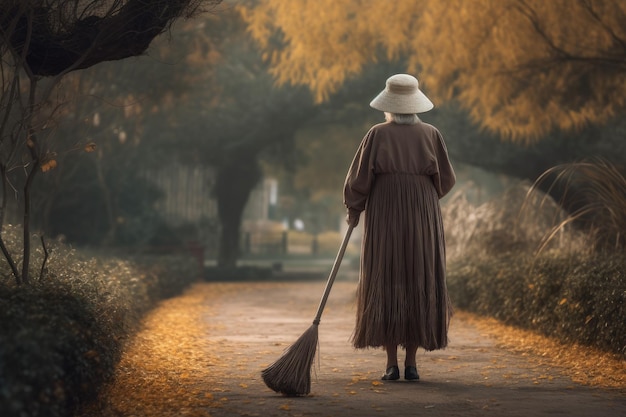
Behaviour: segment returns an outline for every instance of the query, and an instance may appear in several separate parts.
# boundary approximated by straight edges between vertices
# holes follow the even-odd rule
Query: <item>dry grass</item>
[[[529,193],[541,186],[549,182],[548,190],[562,189],[560,203],[565,203],[573,209],[570,215],[560,221],[555,222],[543,240],[540,249],[549,244],[553,237],[570,224],[575,223],[585,226],[593,246],[602,249],[608,248],[615,251],[623,251],[626,246],[626,179],[617,167],[610,162],[600,159],[589,161],[572,163],[556,166],[548,170],[538,178]]]
[[[546,238],[556,224],[561,224],[569,217],[555,201],[526,182],[520,182],[507,190],[500,196],[478,206],[471,204],[465,196],[466,190],[461,189],[455,192],[442,208],[445,227],[448,258],[451,262],[468,256],[491,257],[495,254],[512,251],[530,253],[537,251],[542,245],[547,249],[565,252],[584,252],[587,247],[586,236],[565,224],[546,243]]]

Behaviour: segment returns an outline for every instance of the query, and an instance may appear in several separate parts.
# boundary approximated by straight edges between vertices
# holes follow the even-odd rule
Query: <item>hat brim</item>
[[[434,108],[434,105],[422,91],[418,89],[414,92],[410,94],[401,94],[393,93],[386,89],[380,92],[370,103],[370,106],[375,109],[380,111],[397,114],[414,114],[426,112]]]

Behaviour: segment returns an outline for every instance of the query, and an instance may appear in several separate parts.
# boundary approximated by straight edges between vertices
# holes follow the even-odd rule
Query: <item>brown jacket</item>
[[[344,188],[344,203],[352,215],[356,215],[365,209],[365,205],[372,185],[377,175],[388,173],[404,173],[430,176],[440,199],[451,190],[455,183],[456,177],[448,156],[447,149],[441,134],[434,126],[421,122],[414,125],[401,125],[390,122],[374,125],[363,139],[357,151],[347,175]]]

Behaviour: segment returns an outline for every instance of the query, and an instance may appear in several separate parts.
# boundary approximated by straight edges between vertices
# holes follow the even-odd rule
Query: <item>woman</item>
[[[347,222],[354,227],[358,224],[361,211],[365,210],[360,279],[357,291],[357,319],[352,341],[355,348],[384,347],[387,355],[387,365],[382,380],[396,380],[400,378],[397,353],[398,345],[406,350],[404,378],[408,380],[419,380],[416,362],[416,353],[419,346],[428,351],[445,348],[448,342],[447,333],[452,310],[446,287],[445,250],[444,234],[439,199],[448,193],[455,183],[455,177],[442,136],[436,128],[421,121],[416,115],[434,108],[432,102],[420,91],[417,79],[408,74],[397,74],[387,79],[385,88],[369,105],[385,113],[386,122],[373,126],[362,140],[347,174],[344,187],[344,202],[347,208]]]

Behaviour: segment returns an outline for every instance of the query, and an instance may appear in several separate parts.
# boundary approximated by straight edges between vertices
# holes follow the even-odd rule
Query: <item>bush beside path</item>
[[[573,354],[586,357],[565,363],[557,348],[541,351],[552,342],[466,313],[459,313],[452,319],[449,348],[441,351],[417,353],[421,382],[384,382],[379,380],[386,361],[383,350],[354,351],[349,342],[354,319],[354,281],[335,282],[319,328],[320,345],[313,371],[311,396],[292,398],[276,394],[265,386],[260,376],[261,370],[274,361],[310,326],[325,284],[316,282],[221,283],[196,283],[181,296],[166,300],[144,318],[142,329],[129,344],[117,370],[114,383],[106,389],[100,401],[84,412],[84,416],[361,416],[528,416],[575,416],[626,415],[626,366],[623,361],[586,349],[575,349]],[[589,363],[590,356],[594,365],[580,366]]]

